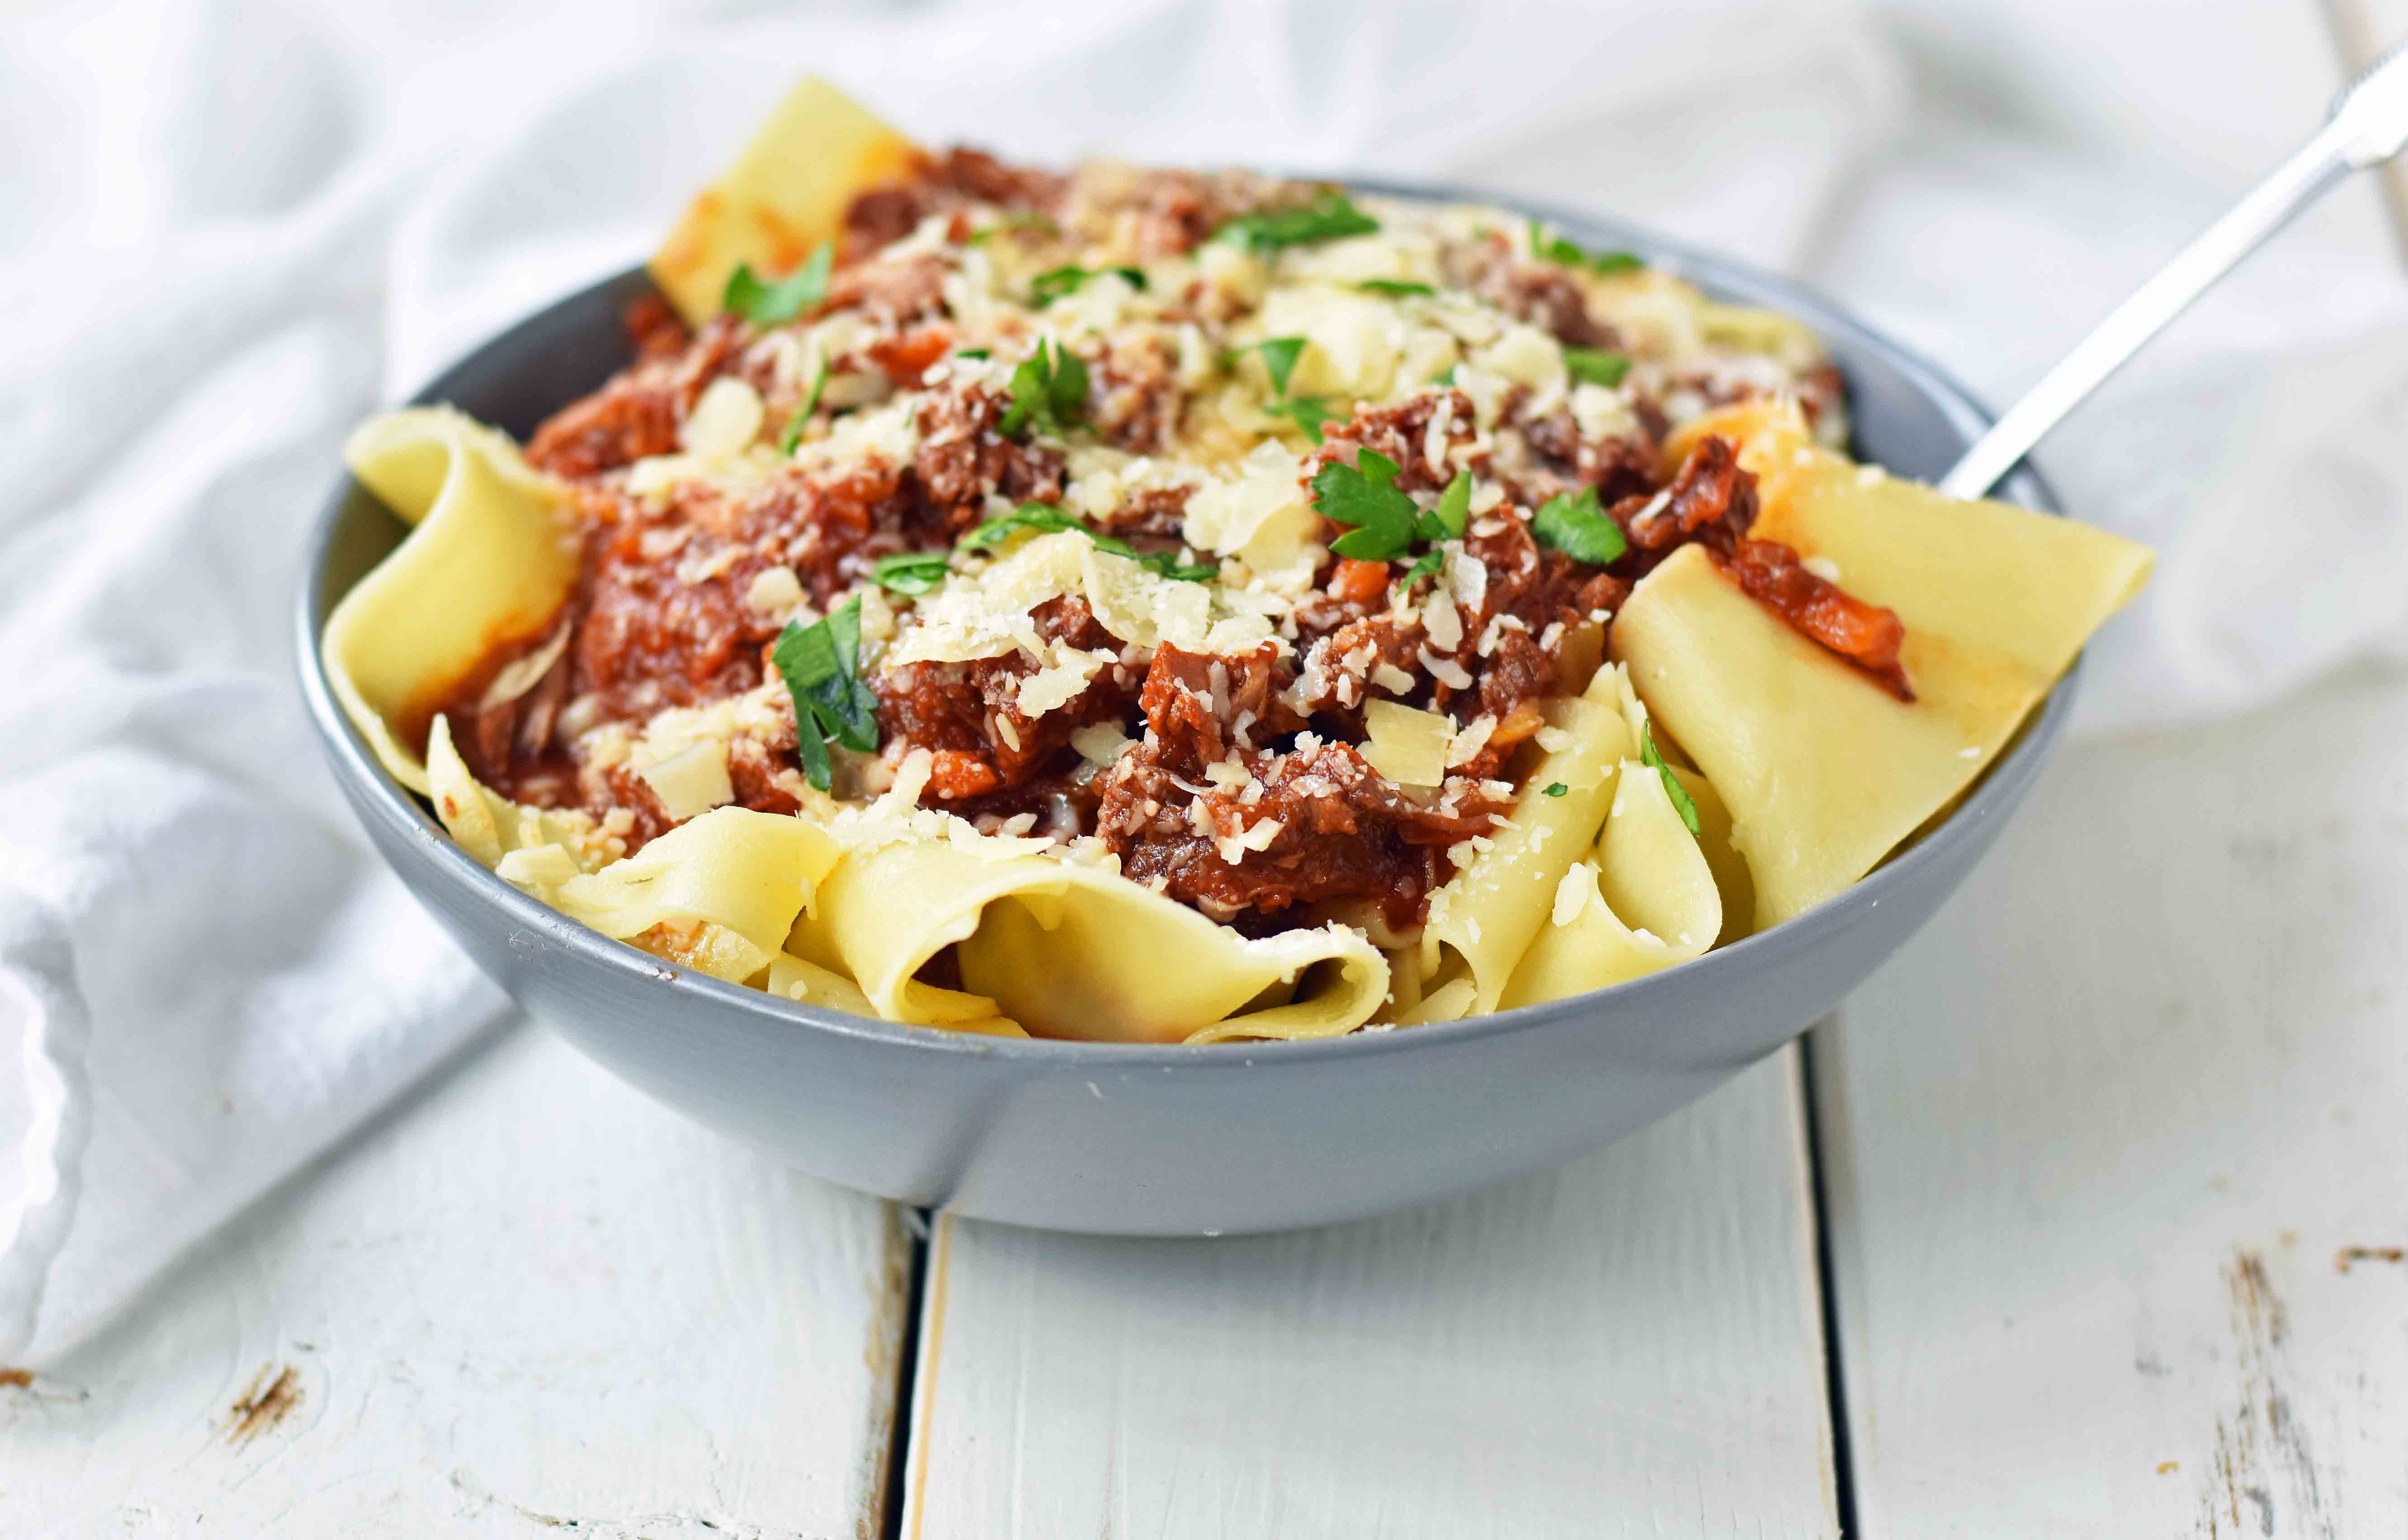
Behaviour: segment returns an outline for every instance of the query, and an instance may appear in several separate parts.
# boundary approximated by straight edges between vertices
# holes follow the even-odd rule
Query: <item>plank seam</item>
[[[916,1221],[909,1225],[911,1251],[906,1292],[906,1305],[897,1354],[896,1400],[889,1433],[890,1440],[880,1531],[883,1540],[898,1540],[902,1533],[915,1417],[921,1324],[925,1305],[930,1248],[928,1210],[914,1210]]]
[[[1812,1027],[1797,1056],[1804,1117],[1815,1262],[1821,1315],[1825,1388],[1831,1435],[1836,1511],[1842,1540],[1863,1540],[1856,1508],[1854,1463],[1830,1210],[1827,1188],[1824,1134],[1816,1092],[1813,1039],[1838,1024],[1836,1011]]]

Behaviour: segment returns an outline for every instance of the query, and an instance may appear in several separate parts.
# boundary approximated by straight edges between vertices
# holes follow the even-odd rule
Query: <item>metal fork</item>
[[[2042,436],[2172,320],[2249,253],[2350,174],[2386,163],[2408,146],[2408,45],[2401,45],[2373,63],[2336,96],[2325,125],[2106,318],[1978,440],[1939,483],[1941,490],[1960,497],[1980,496],[2017,464]]]

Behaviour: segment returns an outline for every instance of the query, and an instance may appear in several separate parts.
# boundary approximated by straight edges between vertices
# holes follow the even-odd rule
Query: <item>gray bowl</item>
[[[1832,903],[1667,972],[1572,999],[1448,1024],[1311,1042],[1149,1047],[956,1035],[806,1006],[685,972],[565,919],[477,865],[383,769],[331,696],[315,644],[332,606],[405,533],[377,500],[347,477],[331,492],[309,554],[295,632],[303,690],[335,777],[385,859],[452,934],[520,1003],[600,1062],[674,1107],[821,1176],[904,1202],[1047,1229],[1140,1234],[1237,1233],[1311,1225],[1428,1202],[1541,1167],[1639,1129],[1721,1083],[1828,1010],[1923,923],[1992,844],[2032,782],[2070,713],[2075,680],[2061,682],[2017,740],[1944,823]],[[1859,455],[1910,477],[1936,478],[1986,422],[1977,404],[1940,372],[1812,294],[1768,276],[1594,218],[1535,208],[1585,246],[1630,250],[1688,276],[1716,296],[1780,307],[1817,327],[1850,382]],[[599,283],[516,325],[436,378],[415,400],[446,401],[520,436],[626,362],[620,311],[648,282],[639,270]],[[2045,488],[2027,472],[2006,492],[2032,506],[2053,507]],[[1480,198],[1453,189],[1369,187],[1413,195]]]

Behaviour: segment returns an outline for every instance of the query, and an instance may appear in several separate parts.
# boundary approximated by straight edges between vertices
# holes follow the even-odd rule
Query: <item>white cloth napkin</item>
[[[366,851],[307,738],[286,650],[299,547],[347,426],[519,312],[635,260],[799,70],[830,74],[916,135],[1056,161],[1085,152],[1455,178],[1613,210],[1824,281],[2004,398],[2305,123],[2333,76],[2307,7],[2278,19],[2240,0],[2179,0],[2224,112],[2151,118],[2197,85],[2165,64],[2144,6],[2106,30],[2075,0],[1942,0],[1881,13],[1849,0],[1638,0],[1513,6],[1184,0],[820,11],[808,25],[723,24],[692,7],[480,7],[471,32],[428,30],[417,7],[136,2],[16,12],[0,39],[0,641],[14,684],[0,693],[0,1363],[52,1364],[184,1248],[498,1019],[504,1005]],[[2109,723],[2232,709],[2400,637],[2408,459],[2383,415],[2401,408],[2408,293],[2369,206],[2325,221],[2223,296],[2054,449],[2048,463],[2083,514],[2169,544],[2159,597],[2105,647],[2091,698]],[[2096,75],[2066,68],[2052,42],[2084,29]]]

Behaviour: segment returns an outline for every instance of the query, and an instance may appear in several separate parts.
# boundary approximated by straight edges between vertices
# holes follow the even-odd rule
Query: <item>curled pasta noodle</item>
[[[1432,898],[1419,948],[1415,1004],[1400,1008],[1399,1019],[1408,1023],[1447,1020],[1495,1010],[1522,956],[1548,920],[1555,890],[1571,866],[1584,855],[1612,802],[1615,764],[1638,751],[1622,706],[1628,683],[1617,669],[1601,669],[1583,695],[1549,704],[1549,727],[1540,739],[1544,755],[1524,782],[1531,794],[1522,795],[1508,820]],[[1561,794],[1545,793],[1558,784]]]
[[[930,997],[912,977],[947,947],[955,947],[964,988],[1034,1034],[1153,1042],[1326,1036],[1350,1031],[1369,1020],[1386,993],[1388,967],[1379,951],[1357,934],[1332,926],[1252,940],[1113,875],[1028,854],[993,859],[942,839],[910,837],[849,850],[796,930],[796,953],[851,976],[877,1013],[897,1020],[937,1021]]]
[[[1627,981],[1700,956],[1715,942],[1723,924],[1723,905],[1714,876],[1696,837],[1691,835],[1655,767],[1627,759],[1615,767],[1613,802],[1594,847],[1558,881],[1550,916],[1520,960],[1499,1003],[1501,1009],[1556,999]]]
[[[426,764],[411,739],[424,729],[434,705],[499,645],[541,634],[552,622],[576,579],[579,549],[552,486],[528,466],[510,439],[450,407],[398,410],[366,422],[348,441],[344,453],[353,475],[412,529],[401,545],[351,590],[331,615],[321,645],[330,687],[354,724],[391,773],[414,791],[430,791]]]
[[[1762,510],[1749,536],[1780,541],[1834,571],[1858,599],[1896,610],[1907,629],[1900,660],[1915,692],[1913,704],[1899,701],[1748,596],[1698,547],[1682,548],[1641,581],[1617,616],[1609,645],[1647,705],[1728,806],[1734,844],[1750,868],[1757,928],[1793,918],[1851,885],[1963,791],[2000,751],[2095,629],[2140,587],[2151,563],[2146,549],[2076,523],[1994,502],[1966,502],[1870,471],[1812,445],[1794,405],[1749,405],[1703,420],[1672,451],[1710,432],[1737,441],[1742,466],[1758,475]]]
[[[835,866],[843,852],[825,832],[800,819],[729,806],[713,809],[663,834],[634,855],[608,861],[586,817],[514,805],[476,782],[456,752],[446,719],[437,718],[431,731],[427,761],[437,814],[466,853],[522,889],[572,919],[615,939],[652,938],[655,948],[731,982],[748,982],[771,966],[810,894]]]

